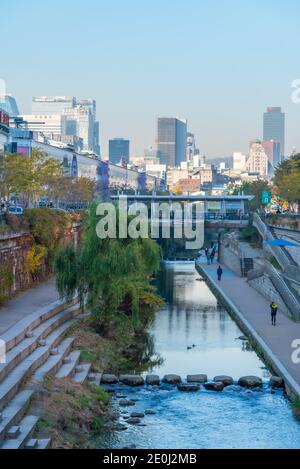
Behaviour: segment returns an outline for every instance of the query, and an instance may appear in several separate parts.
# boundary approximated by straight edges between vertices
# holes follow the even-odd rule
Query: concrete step
[[[12,439],[5,440],[0,447],[0,449],[19,449],[24,448],[27,442],[31,437],[35,429],[38,420],[37,416],[30,415],[23,418],[19,425],[20,429],[19,435],[16,438]]]
[[[21,419],[25,412],[30,402],[30,400],[33,394],[33,390],[24,390],[17,394],[7,406],[3,409],[2,414],[2,419],[0,422],[0,441],[4,439],[7,433],[8,429],[17,423]]]
[[[56,355],[50,355],[43,365],[38,368],[32,376],[32,380],[35,381],[42,382],[45,376],[49,373],[56,373],[59,368],[60,368],[62,364],[64,359],[69,352],[71,348],[75,338],[65,338],[59,346],[59,353]]]
[[[80,357],[80,351],[78,350],[79,351],[74,351],[68,356],[69,362],[63,364],[56,374],[56,378],[63,378],[74,375],[75,371],[75,367],[76,367]]]
[[[70,302],[66,302],[58,300],[43,307],[28,315],[23,319],[19,321],[13,326],[3,333],[0,337],[0,339],[4,340],[6,344],[6,353],[19,343],[26,337],[27,332],[31,332],[43,322],[49,319],[54,316],[58,313],[77,303],[78,303],[78,296],[75,296]]]
[[[4,381],[0,383],[0,409],[2,409],[14,396],[17,392],[23,380],[28,377],[47,360],[50,355],[51,349],[57,346],[57,345],[61,340],[67,329],[75,323],[80,318],[78,317],[67,321],[51,333],[47,338],[47,344],[43,347],[39,347],[16,366],[6,377]]]
[[[34,335],[24,339],[17,345],[10,350],[6,355],[6,363],[0,365],[0,382],[8,375],[11,370],[15,367],[25,358],[38,347],[45,345],[45,340],[49,334],[66,321],[80,314],[79,305],[74,305],[58,313],[54,316],[44,322],[34,330]]]
[[[40,439],[36,440],[38,441],[37,448],[35,449],[45,449],[50,448],[51,444],[51,438],[48,438],[44,439]]]
[[[37,449],[38,445],[38,440],[35,438],[30,438],[25,444],[25,449]]]
[[[79,370],[77,371],[76,372],[73,378],[75,382],[82,384],[87,380],[88,376],[91,366],[91,364],[80,364],[80,372]]]

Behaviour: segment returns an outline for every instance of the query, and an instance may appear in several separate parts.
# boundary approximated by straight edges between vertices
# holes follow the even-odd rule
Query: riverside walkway
[[[239,277],[233,272],[225,266],[221,264],[223,271],[222,281],[217,280],[217,270],[218,264],[208,265],[204,256],[196,261],[196,265],[197,269],[216,293],[227,305],[244,331],[253,339],[262,351],[266,359],[271,365],[274,370],[284,379],[287,386],[287,390],[300,397],[300,363],[293,363],[292,358],[292,354],[295,350],[291,345],[295,338],[299,340],[298,348],[299,350],[298,356],[300,361],[300,324],[294,322],[286,316],[279,310],[277,316],[277,324],[274,328],[271,324],[270,309],[270,302],[248,284],[246,279]]]
[[[55,280],[53,278],[45,282],[44,282],[37,286],[23,292],[17,294],[15,297],[8,301],[4,307],[0,307],[0,335],[16,323],[35,311],[49,304],[58,300],[59,296],[55,286]]]

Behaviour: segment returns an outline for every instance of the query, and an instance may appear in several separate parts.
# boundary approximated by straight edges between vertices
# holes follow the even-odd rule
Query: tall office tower
[[[83,141],[83,151],[90,152],[94,152],[94,117],[91,111],[88,107],[84,107],[77,104],[74,108],[64,108],[62,115],[62,133],[66,135],[71,135],[80,137]]]
[[[126,139],[122,138],[116,138],[109,140],[109,161],[114,164],[125,163],[129,163],[130,153],[129,149],[130,145],[130,141]]]
[[[10,94],[3,94],[5,95],[0,95],[0,108],[4,110],[10,117],[14,117],[18,115],[19,115],[19,111],[15,98]]]
[[[249,156],[246,165],[247,171],[253,173],[257,173],[261,176],[268,176],[269,172],[269,160],[261,141],[257,140],[254,142],[250,142],[250,147]]]
[[[160,117],[157,122],[157,149],[160,154],[160,163],[173,167],[180,166],[180,163],[186,160],[187,132],[187,121],[183,119]]]
[[[281,147],[280,150],[280,163],[284,159],[285,153],[285,114],[281,111],[281,107],[268,107],[266,112],[264,113],[263,120],[263,140],[266,141],[274,140],[275,142],[279,142]]]
[[[100,131],[99,130],[99,123],[96,118],[96,101],[92,99],[82,99],[77,98],[76,100],[76,104],[82,108],[85,109],[89,109],[93,117],[94,122],[93,123],[93,149],[96,154],[100,156],[100,152],[99,135]]]

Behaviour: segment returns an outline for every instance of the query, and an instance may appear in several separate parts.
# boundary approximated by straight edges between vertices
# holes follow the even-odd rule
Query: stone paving
[[[265,350],[270,349],[275,358],[276,364],[280,365],[287,378],[288,374],[296,383],[300,392],[300,323],[296,323],[290,319],[279,310],[277,316],[277,326],[271,326],[270,307],[270,302],[248,284],[246,279],[240,277],[222,264],[223,274],[220,283],[217,279],[217,272],[218,264],[208,265],[203,256],[197,262],[216,288],[236,307],[244,321],[251,326],[254,332],[261,338],[261,342],[264,346]],[[296,351],[292,346],[292,342],[298,339],[298,356],[299,363],[294,363],[292,359],[292,353]]]

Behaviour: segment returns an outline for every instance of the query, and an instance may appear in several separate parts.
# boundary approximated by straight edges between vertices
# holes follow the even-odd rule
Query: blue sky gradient
[[[0,78],[5,79],[8,92],[14,94],[23,113],[30,112],[32,95],[70,95],[96,98],[97,112],[100,123],[102,153],[107,156],[107,139],[118,136],[131,138],[131,155],[142,154],[143,149],[155,142],[156,116],[176,116],[187,117],[189,129],[195,133],[200,150],[210,157],[230,155],[236,150],[247,152],[249,140],[262,137],[262,114],[267,105],[281,106],[286,113],[286,146],[288,154],[295,146],[300,152],[300,106],[291,102],[291,82],[300,76],[300,30],[299,26],[300,4],[299,0],[214,0],[43,0],[11,0],[6,3],[2,1],[0,7],[2,43],[7,45],[1,49]]]

